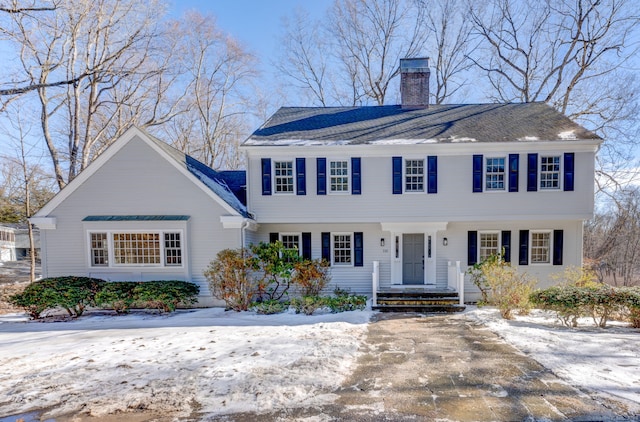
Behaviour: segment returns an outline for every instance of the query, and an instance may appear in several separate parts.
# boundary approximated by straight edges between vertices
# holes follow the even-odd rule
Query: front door
[[[417,234],[403,234],[403,247],[402,251],[403,273],[403,284],[415,285],[424,284],[424,240],[425,236],[422,232]]]

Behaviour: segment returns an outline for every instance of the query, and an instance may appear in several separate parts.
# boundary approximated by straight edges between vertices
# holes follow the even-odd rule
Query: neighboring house
[[[24,227],[24,225],[21,225],[15,229],[15,252],[16,260],[29,259],[31,251],[31,247],[29,239],[28,228]],[[38,229],[34,227],[33,232],[33,237],[35,252],[36,259],[40,259],[40,234]]]
[[[373,294],[372,279],[379,279],[380,290],[394,287],[459,288],[451,278],[502,248],[512,264],[538,278],[542,286],[552,283],[550,275],[582,263],[582,225],[594,212],[594,158],[602,140],[543,103],[428,105],[428,68],[426,59],[408,59],[401,62],[401,106],[282,108],[242,144],[247,160],[246,180],[244,172],[216,172],[134,127],[128,131],[30,220],[41,228],[43,276],[78,274],[113,280],[145,280],[165,278],[192,280],[201,286],[203,304],[212,303],[202,272],[220,249],[277,240],[311,258],[324,258],[331,262],[333,283],[357,293]],[[465,300],[475,300],[478,294],[467,278]]]
[[[15,228],[3,225],[0,228],[0,262],[15,261],[16,259],[16,241]]]

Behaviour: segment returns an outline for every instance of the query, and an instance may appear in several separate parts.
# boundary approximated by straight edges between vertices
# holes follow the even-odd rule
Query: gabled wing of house
[[[246,229],[256,227],[243,202],[244,190],[243,176],[233,172],[220,173],[133,126],[62,190],[30,220],[41,229],[43,273],[45,277],[67,275],[87,275],[108,280],[184,279],[200,283],[202,304],[211,303],[211,298],[202,272],[220,249],[241,247]]]

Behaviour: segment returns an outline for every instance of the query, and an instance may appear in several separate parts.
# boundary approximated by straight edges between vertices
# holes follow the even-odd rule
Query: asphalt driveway
[[[370,325],[367,339],[354,372],[335,393],[338,397],[334,404],[320,408],[287,410],[268,415],[242,414],[222,418],[229,421],[359,421],[618,421],[640,420],[629,414],[622,404],[569,386],[535,361],[516,350],[482,325],[468,320],[462,315],[423,316],[412,314],[377,314]]]

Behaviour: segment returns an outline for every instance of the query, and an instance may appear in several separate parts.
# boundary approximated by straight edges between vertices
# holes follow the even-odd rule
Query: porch
[[[394,285],[389,288],[381,289],[379,281],[379,262],[374,260],[372,278],[372,309],[384,312],[409,312],[432,313],[443,313],[460,312],[464,310],[464,274],[461,270],[460,261],[448,262],[448,276],[446,288],[435,289],[427,285]]]

